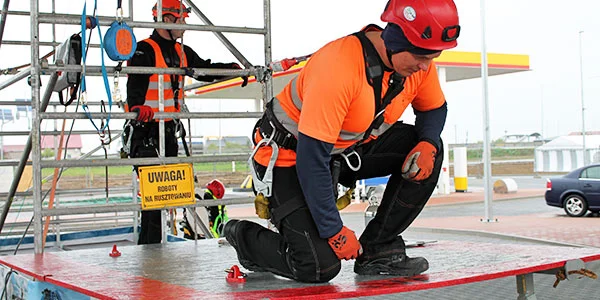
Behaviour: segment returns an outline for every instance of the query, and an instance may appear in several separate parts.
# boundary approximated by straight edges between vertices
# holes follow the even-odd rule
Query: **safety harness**
[[[272,196],[273,169],[277,159],[280,147],[292,150],[296,150],[297,138],[279,122],[273,111],[273,98],[266,105],[265,113],[255,126],[255,131],[261,134],[263,139],[256,144],[254,150],[249,158],[254,188],[257,193],[255,204],[256,211],[259,217],[266,219],[270,218],[276,225],[284,218],[296,210],[306,205],[301,196],[293,199],[289,199],[279,207],[269,210],[267,197]],[[361,166],[360,154],[357,152],[357,148],[368,140],[373,130],[377,129],[384,123],[384,112],[386,108],[397,95],[401,93],[404,88],[405,78],[395,72],[390,76],[388,89],[383,97],[381,97],[382,85],[385,66],[372,43],[366,36],[365,32],[382,29],[375,25],[369,25],[361,31],[352,34],[360,40],[363,51],[367,81],[374,91],[375,110],[374,119],[360,140],[344,150],[342,154],[332,159],[331,169],[335,198],[337,198],[337,187],[343,159],[351,170],[358,171]],[[272,153],[263,177],[259,177],[254,164],[254,157],[261,146],[272,146]],[[352,189],[344,195],[347,204],[338,206],[338,210],[346,206],[349,202]]]
[[[340,156],[332,160],[331,169],[334,189],[334,193],[337,199],[337,186],[341,169],[341,159],[343,159],[351,170],[357,172],[361,167],[361,155],[357,152],[357,148],[368,140],[373,130],[379,129],[384,121],[384,113],[386,108],[396,96],[402,92],[406,78],[395,72],[389,77],[388,85],[388,89],[382,99],[381,94],[384,70],[384,65],[374,46],[367,38],[365,32],[372,30],[374,25],[369,25],[365,30],[353,34],[360,40],[365,58],[365,68],[367,77],[367,81],[374,91],[375,108],[373,121],[365,132],[362,138],[344,150]]]

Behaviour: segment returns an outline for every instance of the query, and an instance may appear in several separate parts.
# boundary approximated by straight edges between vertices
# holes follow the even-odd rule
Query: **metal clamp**
[[[558,269],[556,275],[555,273],[556,279],[552,287],[556,288],[561,281],[571,279],[578,279],[583,277],[587,277],[592,279],[596,279],[599,277],[595,273],[585,268],[585,264],[581,259],[571,260],[566,262],[564,266]]]
[[[268,67],[262,66],[255,66],[254,69],[255,73],[256,81],[261,83],[266,81],[271,75],[271,71]]]
[[[347,154],[342,153],[341,156],[343,157],[346,162],[346,163],[351,170],[356,172],[357,171],[361,168],[361,164],[362,164],[360,156],[354,149],[351,153]],[[353,166],[349,158],[354,155],[356,155],[357,161],[357,166]]]
[[[253,184],[255,189],[258,193],[262,193],[266,197],[271,197],[272,193],[273,171],[274,166],[277,159],[279,150],[279,146],[273,141],[276,131],[275,126],[270,122],[269,122],[273,129],[270,137],[261,140],[255,147],[248,160],[248,164],[250,165],[251,173],[253,180]],[[267,167],[264,175],[261,180],[258,175],[254,166],[254,157],[258,150],[262,146],[272,146],[272,153]]]

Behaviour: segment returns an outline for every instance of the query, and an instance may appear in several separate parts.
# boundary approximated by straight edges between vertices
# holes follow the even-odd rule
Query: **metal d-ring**
[[[357,171],[361,168],[361,159],[359,154],[354,150],[351,153],[347,154],[342,153],[341,155],[344,159],[351,170],[356,172]],[[349,159],[352,155],[356,155],[357,161],[357,166],[353,166]]]

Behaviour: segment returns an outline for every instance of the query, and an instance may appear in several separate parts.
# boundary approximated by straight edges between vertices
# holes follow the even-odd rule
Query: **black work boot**
[[[404,243],[400,237],[400,240],[388,245],[382,245],[374,247],[365,246],[363,254],[356,259],[354,267],[354,272],[360,275],[390,275],[407,277],[414,276],[426,271],[429,266],[428,261],[422,257],[415,257],[411,258],[406,255]]]
[[[239,246],[238,239],[239,241],[240,228],[245,221],[230,219],[225,225],[223,229],[223,235],[226,239],[235,249],[237,254],[238,260],[242,266],[246,269],[250,271],[259,272],[266,272],[266,270],[260,267],[252,262],[248,260],[243,258]]]

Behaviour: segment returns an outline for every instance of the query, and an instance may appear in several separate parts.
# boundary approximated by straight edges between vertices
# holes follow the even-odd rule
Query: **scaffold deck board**
[[[530,246],[510,244],[442,241],[408,249],[409,256],[424,256],[430,261],[430,269],[424,274],[410,278],[383,276],[359,276],[353,272],[353,262],[343,262],[341,273],[331,282],[323,284],[304,284],[265,273],[248,273],[244,284],[231,284],[226,281],[226,269],[238,264],[236,254],[232,247],[218,244],[216,239],[195,241],[177,242],[161,245],[128,246],[119,248],[122,256],[114,258],[109,256],[112,248],[87,249],[37,255],[27,254],[0,257],[0,264],[29,277],[99,299],[141,298],[216,299],[341,298],[390,294],[464,284],[505,277],[549,270],[562,267],[566,261],[577,259],[588,261],[600,260],[600,248],[577,248],[553,246]]]

